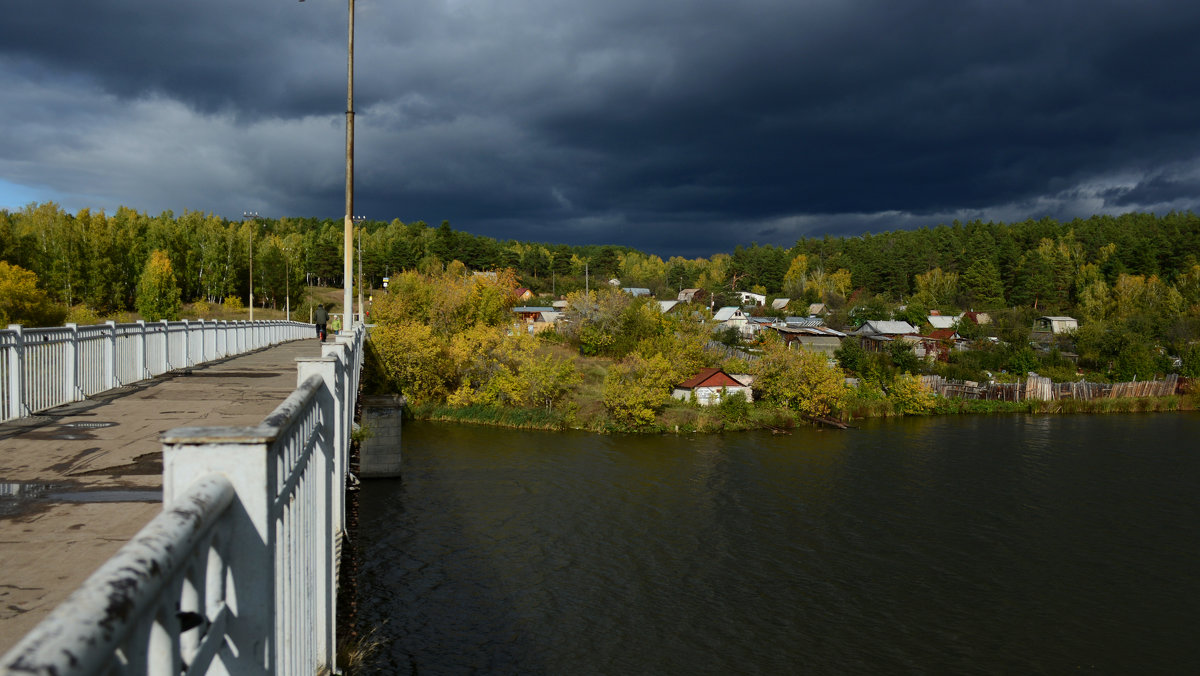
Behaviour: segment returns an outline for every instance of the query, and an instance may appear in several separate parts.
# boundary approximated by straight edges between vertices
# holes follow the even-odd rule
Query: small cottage
[[[1033,330],[1035,334],[1039,333],[1057,335],[1071,333],[1078,329],[1078,323],[1075,318],[1064,316],[1044,316],[1036,319],[1034,323]]]
[[[695,395],[697,401],[702,405],[711,405],[719,403],[722,397],[732,392],[743,392],[748,402],[752,400],[751,388],[718,368],[705,368],[694,376],[677,385],[672,394],[672,398],[688,401]]]

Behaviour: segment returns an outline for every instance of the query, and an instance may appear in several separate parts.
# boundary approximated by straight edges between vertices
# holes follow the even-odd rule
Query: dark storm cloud
[[[1058,2],[815,0],[609,2],[420,0],[403,3],[357,0],[357,210],[374,218],[452,222],[458,228],[503,238],[628,244],[664,253],[705,254],[750,242],[789,244],[799,236],[911,227],[958,218],[1012,220],[1140,209],[1195,208],[1200,92],[1189,82],[1200,61],[1200,6],[1174,2]],[[232,216],[244,208],[294,215],[341,215],[341,127],[345,88],[345,2],[330,0],[84,3],[47,0],[16,11],[0,28],[0,85],[13,94],[0,107],[10,127],[0,133],[0,178],[18,185],[47,186],[88,205],[210,210]]]

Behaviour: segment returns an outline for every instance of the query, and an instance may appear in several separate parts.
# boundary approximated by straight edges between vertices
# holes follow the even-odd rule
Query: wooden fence
[[[972,381],[950,380],[937,375],[920,376],[922,387],[927,391],[946,397],[1006,401],[1041,400],[1045,401],[1069,399],[1089,400],[1102,398],[1141,397],[1158,397],[1176,394],[1179,383],[1178,375],[1172,374],[1161,380],[1139,381],[1110,384],[1088,382],[1083,380],[1076,382],[1054,383],[1048,377],[1030,376],[1022,383],[980,383]]]

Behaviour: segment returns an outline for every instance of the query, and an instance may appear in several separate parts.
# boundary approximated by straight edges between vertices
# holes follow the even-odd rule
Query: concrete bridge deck
[[[0,655],[8,650],[161,511],[162,467],[160,433],[176,427],[212,425],[227,426],[255,426],[297,387],[296,358],[320,356],[320,343],[315,339],[289,342],[274,347],[177,372],[43,412],[35,417],[0,424]]]

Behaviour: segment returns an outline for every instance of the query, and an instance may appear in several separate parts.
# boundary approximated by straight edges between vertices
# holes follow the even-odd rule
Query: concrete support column
[[[359,446],[359,476],[364,479],[373,478],[393,478],[401,475],[401,443],[402,413],[405,400],[401,395],[362,396],[362,415],[361,424],[364,431]]]

